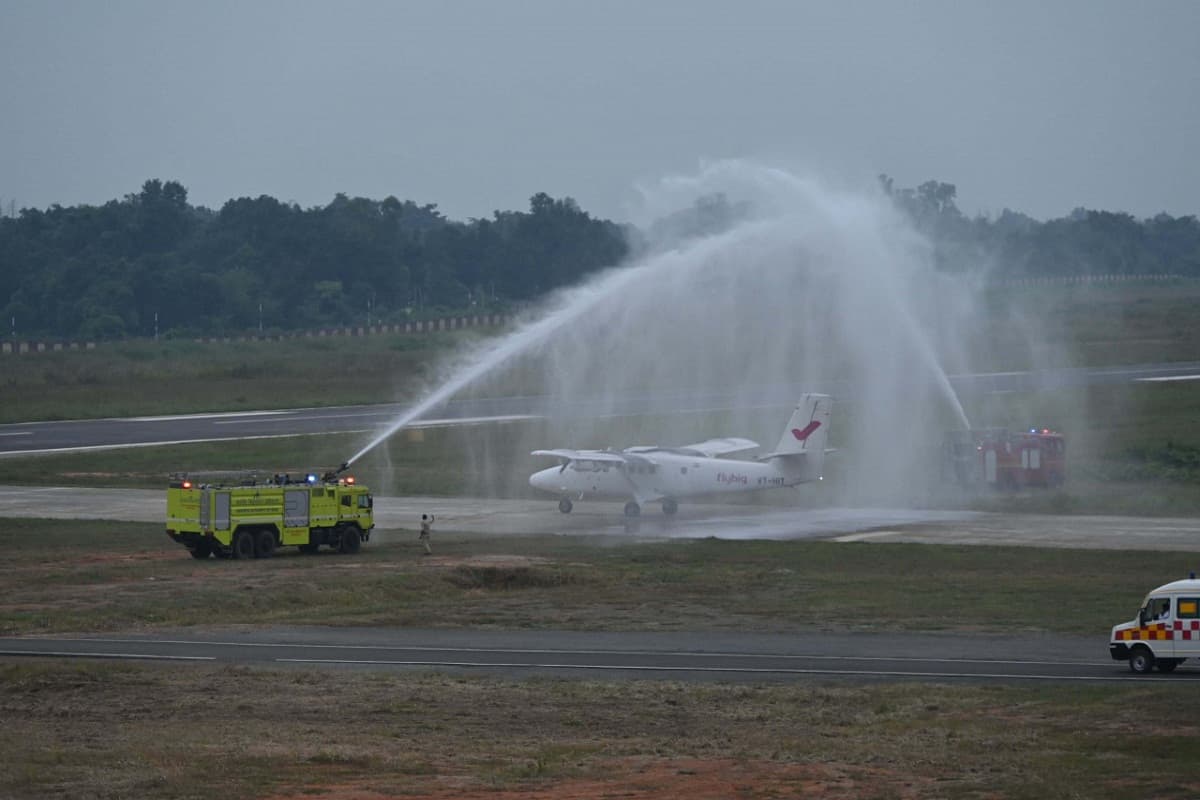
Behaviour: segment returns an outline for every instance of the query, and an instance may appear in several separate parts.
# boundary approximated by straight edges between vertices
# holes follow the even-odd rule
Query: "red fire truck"
[[[1045,428],[1014,432],[1002,427],[949,432],[943,446],[943,477],[965,486],[985,486],[1013,490],[1024,487],[1058,487],[1066,480],[1066,443],[1063,435]]]

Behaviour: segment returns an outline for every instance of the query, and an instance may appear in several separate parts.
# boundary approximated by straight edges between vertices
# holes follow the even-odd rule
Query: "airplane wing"
[[[758,443],[748,439],[736,437],[726,437],[724,438],[714,438],[699,443],[687,445],[679,449],[687,451],[696,451],[707,457],[718,457],[759,448]]]
[[[619,453],[603,451],[563,449],[554,449],[550,450],[535,450],[530,453],[534,456],[548,456],[569,461],[578,460],[585,460],[606,463],[624,463],[628,460]]]

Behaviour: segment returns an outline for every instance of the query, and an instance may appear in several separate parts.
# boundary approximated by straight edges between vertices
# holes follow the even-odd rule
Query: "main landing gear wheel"
[[[1153,669],[1155,664],[1155,658],[1149,649],[1143,645],[1139,645],[1133,649],[1130,655],[1129,662],[1129,666],[1132,672],[1136,674],[1142,675],[1150,673]]]
[[[663,513],[669,516],[674,515],[678,509],[678,503],[674,499],[669,498],[662,500],[662,509]]]
[[[624,507],[624,513],[626,517],[639,517],[641,509],[638,503],[630,500]]]
[[[570,513],[573,508],[573,502],[568,498],[564,497],[559,500],[558,507],[561,513],[566,514]]]

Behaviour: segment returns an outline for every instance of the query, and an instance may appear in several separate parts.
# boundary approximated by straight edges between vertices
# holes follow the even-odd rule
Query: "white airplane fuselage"
[[[687,456],[658,451],[651,454],[655,463],[642,465],[590,461],[585,458],[539,471],[530,477],[530,484],[535,488],[580,500],[599,498],[633,498],[642,503],[668,498],[679,498],[697,495],[791,486],[804,481],[798,473],[788,475],[774,464],[739,460]]]
[[[678,498],[786,487],[821,479],[832,399],[826,395],[808,394],[796,406],[773,451],[753,461],[727,457],[732,453],[757,449],[757,442],[739,438],[712,439],[682,447],[638,446],[620,450],[536,450],[531,455],[558,458],[560,464],[534,473],[528,480],[533,488],[559,495],[559,511],[569,513],[575,501],[599,498],[627,499],[625,514],[636,516],[644,503],[662,501],[664,513],[675,514]]]

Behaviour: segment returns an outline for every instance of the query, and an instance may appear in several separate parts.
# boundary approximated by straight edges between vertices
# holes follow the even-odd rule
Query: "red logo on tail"
[[[817,420],[813,420],[803,429],[792,429],[791,432],[796,439],[802,442],[806,442],[810,435],[820,427],[821,423]]]

